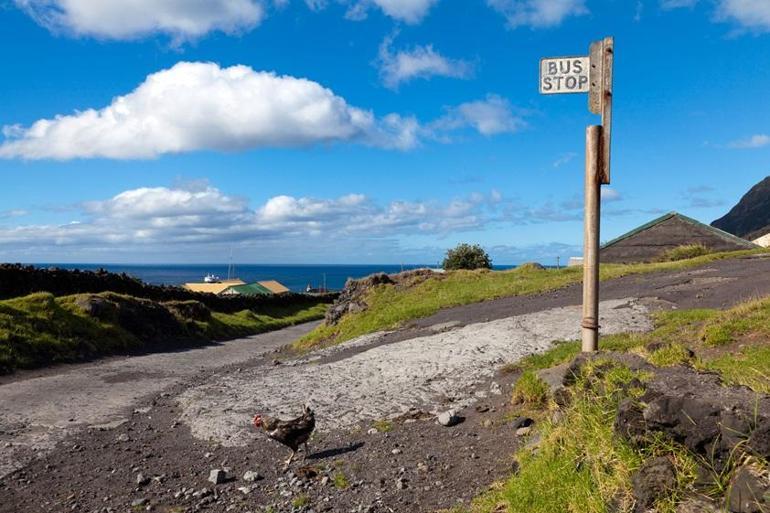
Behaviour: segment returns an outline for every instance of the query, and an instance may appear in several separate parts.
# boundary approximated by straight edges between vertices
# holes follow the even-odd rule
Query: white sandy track
[[[228,374],[186,391],[178,397],[183,410],[182,420],[188,424],[196,437],[234,446],[247,444],[254,436],[249,424],[252,414],[257,411],[282,416],[298,412],[304,402],[316,409],[320,431],[350,428],[363,422],[395,416],[414,406],[430,410],[464,406],[497,389],[489,380],[501,363],[515,361],[529,354],[543,352],[555,341],[579,338],[580,306],[571,306],[466,326],[455,330],[370,348],[351,356],[327,363],[312,359],[286,366],[253,368],[238,374]],[[647,307],[633,298],[601,302],[601,324],[603,334],[647,330],[651,328]],[[359,346],[374,343],[380,338],[376,335],[366,337],[356,342]]]

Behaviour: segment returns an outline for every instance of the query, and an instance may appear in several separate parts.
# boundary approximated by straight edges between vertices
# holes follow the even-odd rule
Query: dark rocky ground
[[[260,434],[248,448],[229,448],[192,438],[187,427],[176,423],[178,412],[174,397],[179,390],[171,390],[139,404],[128,422],[114,429],[90,430],[70,437],[54,451],[0,482],[0,512],[115,512],[144,510],[166,512],[199,511],[325,511],[344,512],[433,511],[466,501],[509,472],[515,447],[523,440],[516,437],[516,428],[507,416],[509,394],[494,396],[462,414],[464,421],[453,427],[440,426],[432,416],[419,413],[379,426],[383,433],[366,424],[350,433],[334,433],[315,436],[310,445],[310,456],[303,462],[301,456],[285,474],[281,464],[290,451]],[[212,469],[227,469],[230,480],[216,486],[207,480]],[[508,391],[514,375],[500,375],[496,381]],[[247,471],[257,472],[261,478],[253,482],[242,479]],[[139,473],[149,482],[136,483]]]
[[[323,511],[422,512],[451,507],[459,501],[466,501],[511,471],[513,451],[527,439],[517,437],[508,400],[513,374],[495,377],[503,392],[480,403],[485,411],[462,411],[465,421],[454,427],[443,427],[430,418],[403,419],[379,428],[390,431],[370,433],[371,424],[352,431],[321,434],[311,441],[311,457],[292,466],[292,473],[281,473],[282,461],[289,451],[260,435],[246,448],[225,447],[193,438],[185,425],[176,422],[179,412],[175,399],[178,394],[217,375],[249,366],[270,365],[270,356],[201,372],[159,393],[154,393],[133,405],[127,422],[114,428],[77,431],[31,463],[0,480],[0,513],[52,512],[95,512],[156,511],[172,513],[200,511]],[[770,258],[754,258],[716,262],[696,270],[628,277],[603,284],[603,297],[654,297],[679,307],[727,307],[746,299],[770,293]],[[553,293],[520,298],[508,298],[443,311],[393,335],[387,343],[417,336],[430,326],[445,322],[464,324],[579,303],[579,287],[570,287]],[[207,480],[212,469],[227,469],[232,479],[216,486]],[[258,472],[261,478],[253,482],[242,479],[246,471]],[[46,372],[77,372],[77,365]],[[32,379],[21,374],[10,381]],[[130,386],[130,380],[115,386]]]

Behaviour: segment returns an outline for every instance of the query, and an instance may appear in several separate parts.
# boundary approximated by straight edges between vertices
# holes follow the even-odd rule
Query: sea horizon
[[[243,264],[233,263],[229,277],[240,279],[248,283],[257,281],[276,280],[295,292],[302,292],[309,286],[316,288],[324,287],[330,290],[341,290],[348,278],[356,279],[380,272],[391,274],[403,271],[425,268],[437,268],[441,265],[421,264]],[[148,284],[177,286],[190,282],[201,282],[206,275],[211,274],[227,280],[230,263],[165,264],[143,263],[132,264],[118,263],[78,263],[40,262],[38,263],[21,263],[21,265],[30,265],[40,268],[58,268],[72,270],[94,271],[100,269],[115,273],[125,273]],[[514,269],[517,265],[493,265],[494,270]]]

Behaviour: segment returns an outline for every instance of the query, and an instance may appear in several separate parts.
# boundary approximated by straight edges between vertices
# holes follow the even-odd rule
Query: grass
[[[399,327],[413,320],[431,315],[443,308],[474,303],[497,298],[546,292],[562,288],[582,281],[582,268],[570,267],[558,270],[537,268],[527,266],[507,271],[452,271],[423,281],[411,287],[383,285],[372,288],[365,299],[368,307],[365,311],[344,316],[336,326],[321,326],[292,345],[297,351],[306,351],[316,347],[340,343],[368,333]],[[760,252],[765,250],[749,250],[734,252],[709,254],[686,260],[641,264],[606,264],[601,266],[600,275],[602,281],[634,274],[678,270],[703,265],[716,260],[743,256]]]
[[[302,494],[295,497],[292,501],[292,506],[295,508],[302,508],[306,507],[310,505],[311,501],[310,497],[306,494]]]
[[[765,336],[770,336],[770,302],[765,299],[757,299],[742,304],[728,310],[714,314],[704,325],[700,333],[702,341],[711,346],[726,345],[750,333]]]
[[[717,372],[721,375],[724,382],[730,385],[741,385],[746,386],[759,393],[770,394],[770,345],[745,347],[737,354],[728,353],[708,361],[703,364],[706,369]]]
[[[602,377],[591,376],[594,366],[588,365],[586,374],[580,377],[576,389],[582,391],[567,410],[561,423],[555,425],[547,421],[541,424],[541,441],[536,451],[524,447],[516,456],[520,466],[520,472],[494,490],[477,499],[470,510],[479,512],[544,513],[566,512],[605,513],[612,502],[622,506],[630,503],[630,479],[632,474],[642,463],[644,457],[614,435],[612,426],[618,403],[624,395],[640,395],[641,389],[626,390],[627,384],[639,376],[624,367],[615,365],[602,371]],[[602,387],[586,387],[585,383],[592,380],[602,380]],[[593,391],[603,389],[601,395]]]
[[[524,404],[530,407],[546,407],[549,396],[549,386],[542,380],[531,370],[526,370],[516,382],[513,392],[512,401],[515,404]]]
[[[332,477],[332,481],[335,487],[340,490],[345,489],[349,487],[349,482],[345,474],[340,471],[336,471]]]
[[[665,251],[661,257],[661,261],[675,261],[689,259],[709,254],[712,251],[702,244],[690,244],[688,245],[682,245],[669,250]]]
[[[378,432],[385,433],[389,432],[393,430],[393,423],[388,420],[378,420],[373,423],[373,426]]]
[[[314,304],[270,309],[259,313],[244,311],[232,314],[212,313],[210,320],[202,321],[180,318],[167,312],[161,316],[164,322],[152,327],[154,317],[146,318],[142,315],[166,311],[157,303],[112,293],[97,294],[114,308],[98,318],[87,314],[77,305],[86,295],[55,297],[49,293],[37,293],[22,297],[0,301],[0,374],[59,363],[89,360],[100,356],[172,346],[176,347],[259,333],[323,317],[326,305]],[[118,312],[117,302],[135,317],[128,323]]]
[[[717,473],[710,462],[695,456],[680,445],[658,433],[641,448],[632,447],[615,435],[613,426],[619,402],[627,397],[638,398],[641,390],[629,385],[634,378],[643,381],[649,377],[616,364],[608,364],[599,359],[588,365],[572,390],[572,402],[565,410],[561,422],[555,426],[544,414],[539,429],[541,440],[536,450],[525,448],[515,455],[519,463],[519,472],[475,499],[471,506],[452,509],[456,513],[520,513],[583,512],[592,513],[627,512],[632,510],[631,476],[648,458],[667,456],[674,465],[676,478],[666,496],[659,498],[653,508],[656,513],[675,513],[678,503],[692,493],[699,467],[708,471],[713,482],[709,495],[723,496],[731,483],[733,470],[740,462],[736,460]],[[743,303],[724,311],[700,309],[660,312],[654,315],[654,328],[650,333],[622,334],[603,337],[599,345],[606,350],[638,352],[656,366],[689,365],[719,373],[726,385],[744,385],[759,393],[770,394],[770,297]],[[537,403],[544,409],[548,401],[534,371],[570,361],[580,350],[579,342],[561,342],[543,354],[532,355],[518,362],[513,370],[521,371],[522,375],[513,392],[514,402],[524,402],[524,408]],[[759,459],[757,465],[767,468],[767,462]]]

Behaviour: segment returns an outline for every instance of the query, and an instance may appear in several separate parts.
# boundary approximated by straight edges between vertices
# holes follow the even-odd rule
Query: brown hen
[[[292,450],[292,453],[285,463],[284,470],[288,469],[296,454],[300,445],[304,445],[304,459],[308,454],[307,442],[315,427],[315,419],[314,412],[305,404],[302,416],[289,420],[283,420],[258,414],[254,416],[253,423],[256,428],[263,428],[268,437],[279,442]]]

